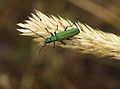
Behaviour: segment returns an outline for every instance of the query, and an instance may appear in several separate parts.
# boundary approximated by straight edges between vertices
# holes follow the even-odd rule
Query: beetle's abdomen
[[[72,37],[80,33],[80,30],[77,28],[73,28],[62,32],[57,33],[56,35],[58,39],[58,41],[61,41]]]

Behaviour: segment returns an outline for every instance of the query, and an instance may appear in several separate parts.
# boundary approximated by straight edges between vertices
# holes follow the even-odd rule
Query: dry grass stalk
[[[80,33],[79,34],[75,36],[74,39],[70,40],[66,40],[64,41],[68,44],[66,45],[64,45],[59,42],[58,41],[56,45],[59,46],[66,48],[73,49],[71,50],[76,49],[78,52],[83,53],[91,53],[98,56],[99,57],[109,56],[114,58],[116,59],[120,59],[120,37],[114,34],[110,33],[106,33],[99,30],[94,29],[87,25],[83,24],[82,25],[79,21],[77,24],[77,27],[74,25],[71,27],[70,28],[78,28],[80,29]],[[23,33],[20,35],[31,36],[35,38],[33,39],[37,42],[42,43],[44,42],[44,39],[37,35],[38,34],[41,35],[46,38],[51,36],[45,29],[47,28],[50,32],[54,33],[55,29],[56,30],[58,24],[58,28],[57,32],[64,31],[65,27],[70,25],[73,24],[70,20],[66,20],[61,17],[60,16],[56,17],[52,15],[47,16],[39,11],[35,10],[36,13],[31,15],[33,16],[28,18],[30,19],[29,20],[25,20],[25,23],[22,23],[16,24],[22,28],[18,29],[17,30]],[[75,38],[76,37],[81,38],[79,39],[75,39]],[[34,31],[35,33],[31,32]],[[35,34],[36,32],[37,34]]]

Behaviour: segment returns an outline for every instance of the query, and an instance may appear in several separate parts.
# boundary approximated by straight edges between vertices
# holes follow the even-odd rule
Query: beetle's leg
[[[68,26],[66,26],[64,31],[66,31],[68,27],[70,27],[74,25],[75,24]]]
[[[47,28],[45,28],[46,31],[50,34],[51,34],[52,37],[53,35],[53,33],[49,32]]]
[[[54,32],[55,35],[57,30],[58,30],[58,26],[57,24],[57,28]]]
[[[78,26],[74,23],[72,25],[68,22],[70,25],[71,26],[66,26],[64,31],[66,31],[68,27],[72,27],[74,25]]]
[[[47,28],[44,29],[49,33],[52,33],[50,32],[49,32]]]
[[[59,41],[64,45],[66,45],[66,42],[62,41]]]
[[[64,29],[65,32],[69,26],[65,27],[65,31]]]
[[[53,43],[53,48],[55,48],[55,40]]]
[[[78,39],[82,39],[78,37],[73,37],[71,38],[66,39],[69,40]]]
[[[49,33],[51,34],[52,37],[53,35],[53,33]]]
[[[72,40],[69,38],[67,38],[67,40]]]
[[[78,37],[77,37],[73,37],[73,39],[83,39]]]

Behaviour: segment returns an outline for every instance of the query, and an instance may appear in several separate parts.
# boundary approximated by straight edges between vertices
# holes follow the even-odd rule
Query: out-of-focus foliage
[[[103,58],[99,59],[89,54],[79,54],[68,49],[64,49],[59,47],[53,48],[48,46],[44,48],[39,56],[38,52],[41,47],[32,41],[30,37],[26,37],[20,36],[18,31],[15,29],[19,27],[15,26],[19,22],[24,22],[25,19],[28,19],[27,16],[36,9],[41,11],[47,14],[59,15],[67,19],[74,21],[80,21],[89,25],[96,28],[102,29],[104,31],[116,33],[119,35],[120,30],[117,21],[120,20],[120,0],[71,0],[57,0],[0,0],[0,89],[56,89],[120,89],[120,66],[119,62],[108,58]],[[111,18],[109,13],[112,13],[118,20],[115,20]],[[106,15],[104,11],[109,11],[110,12]],[[78,5],[75,3],[83,3]],[[103,9],[105,10],[101,12],[101,8]],[[103,21],[102,17],[105,17]]]
[[[0,8],[3,6],[4,2],[4,0],[0,0]]]

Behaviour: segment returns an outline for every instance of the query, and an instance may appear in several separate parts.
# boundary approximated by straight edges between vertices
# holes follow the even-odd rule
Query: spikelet
[[[17,25],[21,27],[20,29],[16,29],[21,32],[23,33],[20,35],[30,36],[34,37],[34,40],[39,43],[41,43],[45,41],[46,40],[39,36],[44,36],[42,37],[47,38],[51,36],[52,35],[45,30],[46,29],[48,29],[49,32],[54,33],[54,32],[57,28],[57,24],[58,26],[58,30],[56,31],[57,33],[63,31],[64,31],[65,27],[68,26],[72,26],[69,28],[79,28],[80,32],[78,35],[74,36],[72,40],[66,40],[64,41],[68,44],[64,45],[59,42],[57,42],[56,46],[60,46],[64,48],[68,48],[72,50],[75,49],[79,52],[82,53],[90,53],[97,56],[98,57],[103,57],[108,56],[119,60],[120,58],[120,37],[114,34],[110,33],[106,33],[96,29],[94,29],[89,26],[85,24],[81,24],[80,22],[76,23],[76,25],[71,25],[73,24],[70,20],[66,20],[59,16],[58,17],[51,15],[48,16],[44,14],[39,11],[35,10],[35,14],[31,14],[32,16],[33,17],[29,17],[29,20],[25,20],[25,23],[18,23]],[[76,38],[80,38],[81,39],[76,39]]]

